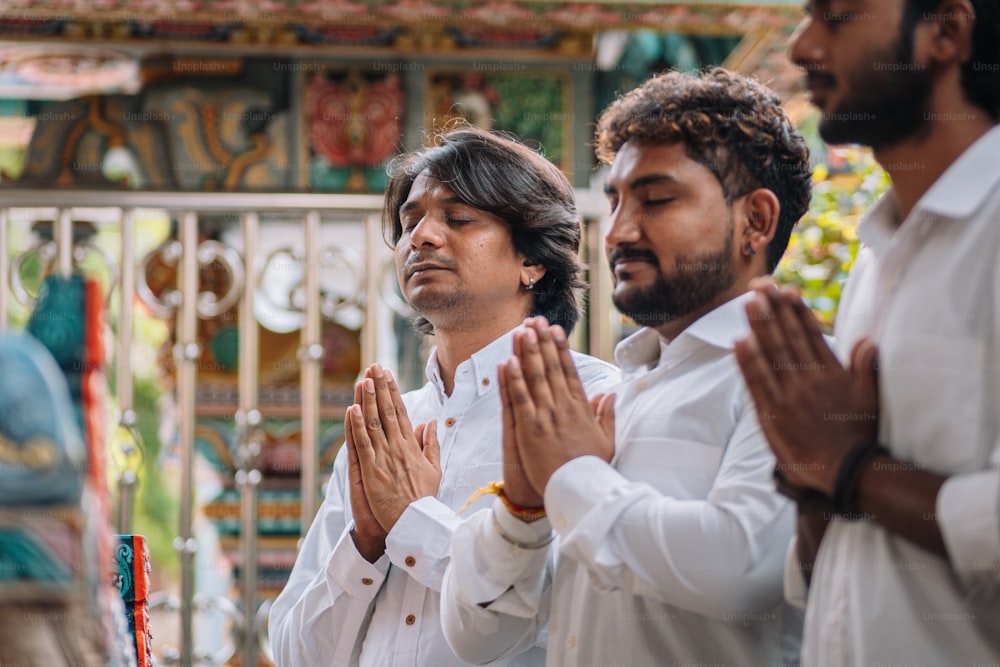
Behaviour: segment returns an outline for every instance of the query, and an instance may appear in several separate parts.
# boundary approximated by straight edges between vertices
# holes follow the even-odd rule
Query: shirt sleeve
[[[600,590],[624,589],[697,613],[726,620],[736,615],[772,609],[782,601],[783,573],[787,547],[794,531],[794,506],[775,492],[771,477],[774,463],[750,401],[741,412],[710,491],[705,499],[683,500],[661,493],[646,483],[631,482],[597,456],[579,457],[558,468],[545,489],[545,503],[554,526],[562,539],[559,558],[572,557],[588,570],[593,585]]]
[[[956,475],[949,478],[939,491],[936,503],[938,522],[950,561],[962,584],[970,588],[986,587],[995,590],[1000,586],[1000,438],[993,445],[992,454],[986,469],[972,473]],[[995,355],[1000,356],[1000,264],[993,267],[993,332],[992,347]],[[987,397],[985,410],[1000,411],[1000,396]]]
[[[269,635],[277,667],[299,667],[303,665],[346,666],[357,662],[375,599],[389,570],[390,560],[384,555],[374,563],[369,563],[357,550],[350,534],[353,524],[348,493],[346,450],[342,448],[337,457],[324,501],[304,540],[288,582],[270,610]]]
[[[1000,584],[1000,470],[995,468],[970,474],[952,476],[945,483],[939,492],[936,504],[939,525],[951,563],[963,584],[969,588],[985,585],[995,590]]]
[[[428,496],[411,503],[399,518],[386,538],[386,552],[391,564],[406,572],[424,587],[440,592],[445,571],[450,559],[450,545],[454,531],[462,521],[455,511],[435,498]]]
[[[451,563],[445,574],[442,592],[442,624],[445,636],[453,651],[464,661],[480,664],[518,654],[537,644],[548,612],[552,568],[551,545],[537,549],[523,549],[512,544],[497,531],[496,522],[511,539],[527,544],[543,541],[552,532],[547,518],[526,524],[510,514],[498,498],[491,509],[481,510],[467,519],[456,529],[452,542]]]

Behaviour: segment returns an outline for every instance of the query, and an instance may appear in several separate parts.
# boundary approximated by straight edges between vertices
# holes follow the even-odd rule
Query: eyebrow
[[[647,186],[661,184],[678,185],[679,181],[673,176],[666,174],[648,174],[650,175],[641,176],[635,179],[628,185],[629,189],[636,189]],[[614,194],[618,190],[606,182],[604,189],[605,194]]]
[[[414,200],[408,200],[401,205],[399,210],[400,214],[411,210],[420,206],[418,202]],[[451,204],[468,205],[456,196],[443,199],[443,204]]]

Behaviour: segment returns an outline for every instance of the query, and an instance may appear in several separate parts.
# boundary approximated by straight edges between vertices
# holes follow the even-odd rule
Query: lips
[[[418,274],[431,271],[448,270],[447,268],[438,264],[428,263],[419,263],[407,268],[406,272],[408,279]]]
[[[809,72],[806,77],[806,87],[815,103],[824,98],[826,94],[833,90],[835,86],[835,81],[832,76],[824,72]]]
[[[612,250],[608,258],[611,269],[616,275],[620,269],[626,268],[631,264],[646,264],[658,266],[658,259],[652,251],[646,249],[632,248],[617,248]]]

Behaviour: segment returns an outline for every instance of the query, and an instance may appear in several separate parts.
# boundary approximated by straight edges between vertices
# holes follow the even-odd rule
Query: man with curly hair
[[[798,500],[798,531],[786,571],[786,596],[806,608],[802,664],[828,666],[881,665],[1000,665],[1000,126],[1000,4],[995,0],[812,0],[790,54],[804,70],[814,104],[822,111],[821,136],[831,143],[866,143],[892,178],[892,189],[866,214],[857,231],[865,246],[851,270],[836,319],[836,353],[823,342],[817,323],[795,294],[764,283],[747,309],[754,335],[737,345],[737,355],[758,408],[777,416],[762,425],[777,459],[784,490]]]
[[[771,478],[774,464],[749,395],[733,355],[733,344],[749,332],[744,312],[749,281],[770,274],[784,252],[793,226],[807,208],[811,189],[808,150],[772,91],[748,78],[718,68],[697,76],[673,72],[653,78],[614,103],[597,122],[597,155],[611,167],[605,188],[611,211],[605,246],[615,283],[613,298],[618,309],[645,327],[620,343],[615,355],[627,378],[617,389],[613,416],[590,407],[567,353],[565,331],[537,317],[515,336],[515,355],[503,365],[500,377],[504,408],[504,498],[474,515],[456,531],[442,593],[442,620],[446,636],[458,655],[477,664],[506,657],[545,642],[548,666],[773,665],[797,662],[802,616],[783,603],[783,562],[794,527],[794,507],[776,492]]]

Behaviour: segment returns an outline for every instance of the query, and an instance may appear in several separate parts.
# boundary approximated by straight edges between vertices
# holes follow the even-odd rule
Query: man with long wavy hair
[[[438,601],[453,531],[462,523],[461,509],[487,505],[474,492],[502,478],[502,416],[496,365],[511,354],[513,335],[529,315],[545,316],[571,329],[580,316],[581,267],[578,256],[581,233],[572,187],[557,167],[521,143],[473,128],[444,133],[437,145],[402,157],[395,165],[386,193],[383,226],[394,253],[401,292],[419,315],[417,329],[434,335],[435,346],[426,365],[427,384],[403,395],[388,370],[376,364],[366,371],[346,416],[346,446],[338,455],[323,505],[306,536],[289,581],[270,613],[270,634],[279,667],[358,665],[362,667],[456,667],[467,664],[452,653],[442,634]],[[614,366],[583,354],[573,354],[588,389],[616,381]],[[504,665],[542,665],[543,652],[537,648]]]

